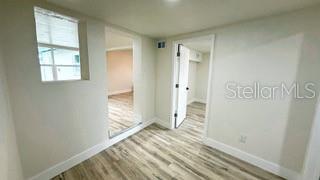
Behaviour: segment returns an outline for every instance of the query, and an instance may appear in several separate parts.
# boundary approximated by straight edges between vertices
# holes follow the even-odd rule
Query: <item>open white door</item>
[[[178,87],[177,94],[177,102],[176,106],[177,108],[175,116],[176,116],[175,124],[175,128],[179,127],[186,117],[187,105],[187,97],[189,88],[188,87],[188,82],[189,62],[190,50],[186,47],[180,44],[178,48],[177,61],[178,59],[178,82],[177,89]]]

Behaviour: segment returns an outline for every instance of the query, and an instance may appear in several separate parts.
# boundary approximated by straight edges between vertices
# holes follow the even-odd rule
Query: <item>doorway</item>
[[[138,97],[137,95],[139,90],[136,83],[137,73],[137,65],[139,61],[137,54],[139,54],[140,45],[139,40],[134,36],[124,32],[107,27],[106,30],[106,53],[107,85],[108,87],[106,92],[108,99],[108,131],[109,139],[124,133],[140,124],[142,122],[140,114],[136,109],[139,109],[137,102]]]
[[[214,45],[214,35],[185,39],[173,42],[173,56],[172,99],[172,112],[171,125],[172,129],[179,128],[185,121],[196,113],[201,111],[203,114],[199,115],[204,117],[204,131],[206,135],[207,123],[206,119],[210,103],[210,93],[212,64]]]

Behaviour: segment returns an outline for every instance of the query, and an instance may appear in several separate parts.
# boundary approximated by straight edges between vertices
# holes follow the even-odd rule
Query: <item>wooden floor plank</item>
[[[134,126],[138,123],[134,121],[133,114],[133,92],[126,92],[128,93],[124,93],[113,95],[108,96],[108,107],[109,133],[111,137],[116,135],[124,131],[125,130]]]
[[[200,103],[193,103],[188,106],[187,118],[179,128],[175,130],[168,130],[158,125],[154,124],[125,140],[113,146],[56,177],[53,179],[72,180],[76,179],[93,180],[98,180],[102,179],[111,180],[125,179],[136,180],[150,179],[155,180],[179,179],[184,180],[208,179],[217,180],[262,180],[269,179],[280,180],[281,178],[217,150],[204,145],[201,140],[204,127],[204,123],[205,105]]]

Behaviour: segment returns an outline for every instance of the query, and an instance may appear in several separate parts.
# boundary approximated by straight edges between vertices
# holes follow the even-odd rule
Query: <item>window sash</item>
[[[79,48],[67,46],[58,45],[52,44],[42,43],[38,43],[38,47],[41,47],[55,49],[53,48],[61,49],[70,50],[79,51]]]
[[[34,10],[35,15],[40,15],[39,18],[35,17],[36,21],[37,41],[38,48],[47,48],[48,51],[45,58],[50,58],[50,61],[40,61],[40,55],[38,61],[40,65],[40,69],[45,67],[49,67],[53,71],[48,80],[42,76],[42,70],[41,73],[41,78],[43,82],[57,81],[80,80],[82,79],[82,67],[80,51],[79,23],[78,19],[77,19],[60,14],[53,11],[48,10],[37,7],[35,7]],[[73,62],[67,61],[63,64],[64,59],[55,53],[56,48],[58,50],[77,51],[80,60],[80,62],[78,58],[74,65]],[[80,74],[78,73],[72,77],[70,76],[60,76],[60,73],[70,72],[66,69],[70,69],[72,68],[78,68],[77,73],[80,69]],[[69,40],[67,37],[67,41],[64,41],[63,36],[59,35],[68,35],[69,32],[70,38]],[[64,22],[57,20],[56,22],[54,18],[67,20]],[[63,32],[59,34],[59,28],[65,28]],[[45,41],[45,36],[41,35],[47,35],[49,42]],[[66,70],[58,71],[59,67]],[[38,53],[45,53],[38,50]],[[50,72],[49,68],[47,68],[47,72]],[[68,21],[71,23],[68,26]],[[59,39],[53,39],[57,37]],[[65,68],[69,66],[71,68]],[[44,37],[44,39],[39,38]],[[65,78],[65,80],[60,80]]]
[[[81,59],[79,65],[64,65],[56,64],[55,61],[54,51],[51,49],[55,48],[65,50],[72,50],[79,51],[79,48],[67,47],[65,46],[53,45],[41,43],[38,43],[38,47],[50,48],[50,52],[52,61],[52,64],[40,64],[40,67],[42,66],[45,67],[50,67],[52,68],[53,80],[51,81],[66,81],[64,80],[58,80],[58,74],[57,67],[79,67],[81,72]],[[75,79],[68,79],[71,80],[80,80],[81,78],[81,74],[80,77]],[[40,61],[38,62],[40,63]],[[47,82],[46,80],[45,82]]]
[[[45,43],[49,44],[74,47],[75,48],[79,48],[79,20],[75,18],[64,15],[56,12],[38,7],[34,7],[35,18],[36,24],[37,39],[38,43]]]
[[[51,57],[52,61],[52,64],[41,64],[39,59],[40,66],[41,65],[51,65],[68,66],[81,66],[81,58],[80,61],[80,65],[64,65],[56,64],[55,61],[54,50],[51,49],[69,50],[75,51],[79,51],[80,54],[80,50],[81,49],[77,48],[62,46],[52,45],[40,43],[38,43],[38,48],[40,47],[45,48],[49,48],[50,50]]]
[[[66,67],[81,67],[81,65],[66,65],[52,64],[40,64],[40,66],[53,66]]]

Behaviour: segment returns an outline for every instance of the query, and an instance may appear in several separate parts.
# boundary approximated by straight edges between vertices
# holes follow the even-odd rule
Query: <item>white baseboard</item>
[[[154,118],[141,124],[121,134],[117,136],[112,138],[111,140],[110,138],[110,146],[111,146],[121,141],[138,132],[150,125],[154,123],[155,123],[156,119],[157,118]]]
[[[108,96],[113,95],[125,93],[131,92],[134,90],[130,89],[125,89],[123,90],[113,91],[108,93]]]
[[[84,161],[106,149],[115,144],[123,140],[145,128],[150,125],[154,123],[160,124],[162,126],[169,128],[169,122],[166,122],[158,118],[154,118],[148,121],[147,121],[142,124],[137,126],[122,134],[113,138],[108,142],[104,142],[96,145],[83,152],[76,155],[72,157],[67,160],[57,164],[46,170],[28,179],[30,180],[45,180],[50,179],[67,170]],[[300,174],[296,172],[286,168],[282,167],[277,164],[263,159],[245,152],[238,149],[225,144],[219,142],[209,138],[204,138],[203,140],[205,144],[211,147],[219,150],[235,157],[249,163],[261,168],[272,173],[280,176],[289,180],[300,180]]]
[[[75,166],[76,165],[88,159],[115,144],[123,140],[136,133],[155,122],[156,118],[151,119],[151,120],[144,122],[141,124],[131,129],[124,133],[109,140],[110,141],[103,142],[92,147],[87,150],[76,155],[47,169],[36,175],[28,179],[31,180],[48,180]]]
[[[299,173],[289,169],[283,167],[275,163],[266,160],[248,153],[241,150],[233,147],[214,140],[209,138],[204,138],[203,141],[205,144],[211,147],[219,150],[230,155],[249,163],[267,171],[289,180],[298,180],[302,177]]]
[[[103,142],[90,148],[89,149],[74,156],[65,161],[61,162],[30,178],[28,179],[31,180],[48,180],[71,168],[76,165],[91,157],[96,154],[97,154],[102,151],[109,147],[107,144],[108,143]]]
[[[165,121],[159,118],[156,118],[155,121],[155,123],[161,126],[166,128],[171,129],[170,121],[168,120],[169,121]]]
[[[193,98],[189,100],[188,101],[187,103],[188,105],[194,102],[198,102],[206,104],[206,100],[205,100],[198,98]]]

